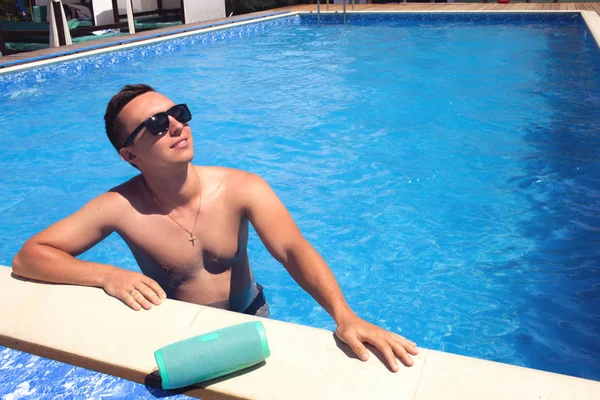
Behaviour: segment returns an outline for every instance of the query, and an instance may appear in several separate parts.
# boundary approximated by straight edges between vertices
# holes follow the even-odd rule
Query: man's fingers
[[[344,342],[350,346],[350,347],[360,360],[365,361],[367,360],[369,356],[366,348],[358,338],[354,337],[350,337],[346,338],[341,338]]]
[[[400,344],[396,343],[391,343],[391,345],[393,349],[393,353],[399,357],[402,362],[405,366],[411,366],[415,363],[409,353],[410,352],[412,351],[411,347],[407,348],[404,346]],[[415,354],[416,356],[415,352],[410,354]]]
[[[417,346],[415,342],[413,342],[406,338],[394,332],[390,332],[392,335],[401,341],[405,341],[410,344],[414,347],[416,347]]]
[[[392,371],[397,372],[399,368],[398,367],[397,356],[405,366],[411,366],[415,363],[409,353],[416,354],[417,350],[413,346],[411,342],[403,338],[396,335],[383,335],[381,336],[372,336],[371,338],[367,338],[368,342],[376,347],[383,355]]]
[[[396,343],[404,348],[408,353],[413,355],[417,355],[419,351],[418,350],[415,343],[402,337],[398,335],[394,334],[392,340]]]
[[[409,354],[414,355],[418,355],[419,353],[419,351],[416,345],[413,343],[409,341],[408,340],[408,344],[404,344],[403,346]]]
[[[146,276],[142,276],[142,282],[149,287],[157,294],[160,299],[164,299],[167,297],[165,292],[156,281]]]
[[[160,305],[161,301],[159,297],[155,291],[151,288],[143,284],[141,284],[135,288],[139,290],[144,297],[151,302],[156,305]]]
[[[141,308],[140,304],[136,301],[130,293],[126,291],[124,291],[124,293],[121,297],[122,301],[123,301],[131,308],[137,311],[139,311]]]
[[[397,372],[398,370],[398,365],[394,351],[390,345],[387,342],[383,341],[385,342],[380,342],[375,344],[387,361],[388,364],[392,371]]]
[[[137,288],[130,291],[130,293],[131,297],[140,305],[145,309],[147,310],[151,308],[153,306],[152,305]]]

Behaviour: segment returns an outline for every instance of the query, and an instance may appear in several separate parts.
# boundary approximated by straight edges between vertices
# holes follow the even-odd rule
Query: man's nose
[[[169,130],[169,134],[172,136],[176,137],[180,135],[184,126],[184,124],[180,122],[173,117],[169,115],[169,123],[170,121]]]

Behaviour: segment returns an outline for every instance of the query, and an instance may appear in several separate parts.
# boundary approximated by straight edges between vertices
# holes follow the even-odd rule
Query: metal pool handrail
[[[320,24],[321,2],[320,0],[317,0],[317,14],[318,24]],[[345,25],[347,16],[346,11],[346,4],[348,0],[343,0],[343,19]],[[356,0],[352,0],[352,9],[354,12],[355,1]],[[326,0],[327,9],[328,8],[329,2],[329,0]]]

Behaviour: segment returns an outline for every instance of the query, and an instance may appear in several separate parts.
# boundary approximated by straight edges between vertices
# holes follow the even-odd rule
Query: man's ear
[[[119,153],[120,157],[125,161],[130,163],[131,164],[135,164],[136,158],[135,154],[129,149],[127,148],[120,148]]]

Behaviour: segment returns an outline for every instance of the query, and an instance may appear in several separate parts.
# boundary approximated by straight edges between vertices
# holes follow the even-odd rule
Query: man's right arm
[[[121,300],[134,309],[138,310],[142,307],[147,309],[151,308],[150,302],[160,305],[160,298],[166,298],[165,293],[156,282],[140,273],[125,270],[109,265],[84,261],[75,258],[102,240],[115,231],[118,223],[121,219],[123,199],[119,193],[111,191],[97,197],[73,214],[57,222],[28,240],[14,258],[12,264],[14,274],[28,278],[48,282],[101,287],[109,294]]]

